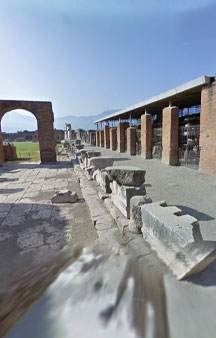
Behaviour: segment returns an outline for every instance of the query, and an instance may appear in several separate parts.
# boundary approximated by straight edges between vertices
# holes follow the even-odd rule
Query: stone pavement
[[[177,206],[185,213],[195,217],[199,222],[203,239],[204,240],[216,240],[216,177],[212,177],[201,173],[195,170],[181,166],[169,166],[156,159],[145,160],[139,156],[131,156],[126,153],[121,153],[107,149],[98,147],[93,147],[97,151],[101,151],[102,156],[113,156],[115,159],[114,166],[134,166],[146,170],[146,190],[149,196],[152,198],[153,202],[162,200],[166,200],[167,204]],[[87,144],[84,148],[91,148]]]
[[[96,232],[91,221],[88,207],[81,195],[81,191],[77,178],[73,172],[71,162],[67,161],[62,161],[55,164],[42,165],[38,163],[9,163],[0,168],[0,249],[1,253],[0,260],[0,267],[2,275],[0,282],[0,288],[16,279],[25,269],[29,269],[36,264],[43,264],[45,258],[49,257],[58,252],[68,243],[72,245],[87,241],[90,243],[93,239],[97,238]],[[70,204],[51,204],[51,198],[57,190],[63,189],[69,189],[72,191],[76,191],[80,199],[78,203]]]

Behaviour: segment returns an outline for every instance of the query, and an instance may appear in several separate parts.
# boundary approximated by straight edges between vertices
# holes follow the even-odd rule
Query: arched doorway
[[[0,100],[0,165],[2,165],[4,161],[3,144],[2,140],[1,127],[1,122],[2,118],[7,112],[18,109],[26,110],[33,114],[37,120],[38,132],[39,145],[41,161],[43,163],[56,162],[55,142],[54,137],[54,130],[53,126],[54,118],[51,102],[29,101],[2,100]]]

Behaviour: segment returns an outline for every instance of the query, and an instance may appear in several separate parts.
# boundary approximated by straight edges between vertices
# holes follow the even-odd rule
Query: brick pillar
[[[117,128],[117,150],[120,152],[124,152],[125,150],[125,128],[126,130],[129,126],[129,123],[127,122],[119,122]]]
[[[151,159],[152,157],[152,118],[151,114],[145,114],[141,116],[141,156],[146,159]]]
[[[166,163],[170,165],[177,165],[179,161],[178,160],[178,114],[179,110],[178,107],[168,107],[163,109],[162,130],[162,162]]]
[[[104,142],[105,148],[109,149],[110,147],[110,138],[109,127],[110,126],[106,125],[104,127]]]
[[[100,130],[100,147],[104,147],[104,130]]]
[[[199,169],[204,173],[211,175],[216,175],[216,83],[212,83],[214,84],[209,85],[202,89],[201,98],[201,104],[200,127],[200,145],[201,149],[200,158]]]
[[[110,128],[110,146],[111,150],[115,150],[113,151],[117,150],[117,129],[115,128]]]
[[[100,147],[100,132],[98,129],[96,132],[96,146]]]
[[[1,130],[1,120],[0,123],[0,165],[1,167],[4,162],[4,153],[3,144],[3,140]]]
[[[127,154],[132,155],[136,155],[136,128],[132,127],[128,127],[130,128],[127,128]]]

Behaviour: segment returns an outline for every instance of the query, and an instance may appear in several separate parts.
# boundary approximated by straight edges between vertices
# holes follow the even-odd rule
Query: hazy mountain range
[[[6,113],[2,120],[2,124],[1,124],[3,132],[14,132],[26,130],[32,131],[37,129],[37,124],[36,120],[33,115],[31,116],[26,116],[22,114],[15,111],[10,112]],[[54,125],[55,129],[64,129],[65,123],[70,123],[73,130],[75,130],[80,128],[88,130],[91,129],[97,129],[93,121],[101,118],[108,115],[116,112],[120,110],[111,109],[113,110],[108,110],[101,113],[97,115],[91,116],[74,116],[72,115],[63,117],[59,117],[55,118]]]

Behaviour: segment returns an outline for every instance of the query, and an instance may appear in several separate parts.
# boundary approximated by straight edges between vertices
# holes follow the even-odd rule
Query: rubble
[[[79,199],[79,198],[76,192],[72,192],[69,190],[60,190],[62,191],[57,191],[53,197],[51,198],[51,202],[54,203],[74,203],[78,201]]]

